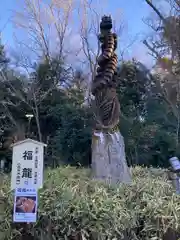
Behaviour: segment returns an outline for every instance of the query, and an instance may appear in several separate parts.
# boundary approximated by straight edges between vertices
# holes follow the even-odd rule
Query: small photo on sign
[[[15,202],[16,206],[15,213],[35,213],[36,203],[36,197],[34,196],[35,197],[25,196],[19,196],[21,197],[16,197],[16,204]]]
[[[17,189],[16,189],[14,201],[14,211],[13,218],[14,222],[28,222],[28,223],[32,222],[36,222],[37,212],[37,191],[34,189],[19,188]]]

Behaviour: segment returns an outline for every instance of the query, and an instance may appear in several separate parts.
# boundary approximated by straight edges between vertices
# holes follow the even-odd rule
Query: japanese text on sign
[[[13,148],[13,157],[12,176],[11,185],[12,189],[25,186],[28,187],[38,188],[42,187],[43,177],[43,158],[44,144],[35,141],[30,139],[28,139],[18,144]]]
[[[33,151],[28,151],[26,150],[23,154],[24,161],[25,160],[32,160],[33,158]]]
[[[20,183],[21,175],[20,177],[21,173],[21,165],[19,162],[17,165],[17,171],[16,180],[16,184],[19,185]]]

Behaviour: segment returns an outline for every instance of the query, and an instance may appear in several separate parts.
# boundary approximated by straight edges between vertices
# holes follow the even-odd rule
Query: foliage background
[[[12,194],[9,190],[9,177],[5,177],[3,181],[2,190],[4,198],[4,207],[5,211],[1,215],[0,231],[2,240],[9,239],[15,239],[19,240],[21,235],[24,234],[24,240],[31,236],[35,239],[42,239],[46,240],[55,239],[83,239],[109,239],[121,239],[121,234],[126,234],[127,239],[162,239],[163,234],[168,230],[179,231],[180,206],[179,195],[175,194],[170,183],[167,180],[166,172],[162,169],[144,168],[140,167],[130,168],[133,175],[133,181],[131,185],[111,186],[106,185],[94,181],[89,178],[90,171],[87,169],[78,169],[70,167],[63,167],[46,171],[44,187],[39,191],[39,201],[38,220],[36,224],[31,224],[26,227],[21,224],[20,225],[12,223],[12,202],[13,204]]]

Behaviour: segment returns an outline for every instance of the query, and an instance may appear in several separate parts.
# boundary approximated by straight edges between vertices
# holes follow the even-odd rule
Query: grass
[[[63,167],[52,170],[47,170],[45,174],[44,188],[39,191],[39,197],[38,220],[36,224],[30,224],[26,230],[33,238],[38,240],[63,239],[90,239],[94,240],[99,239],[120,239],[124,233],[128,233],[131,239],[161,239],[164,233],[170,228],[176,231],[180,231],[180,197],[174,193],[172,186],[167,180],[165,171],[161,169],[149,169],[138,167],[131,169],[133,177],[133,181],[131,185],[109,186],[90,179],[90,172],[86,169],[77,169],[69,167]],[[9,178],[5,177],[3,181],[2,190],[5,200],[5,206],[2,218],[4,221],[0,225],[0,230],[3,234],[0,240],[11,239],[19,239],[23,231],[22,224],[12,224],[12,212],[13,200],[10,185]]]

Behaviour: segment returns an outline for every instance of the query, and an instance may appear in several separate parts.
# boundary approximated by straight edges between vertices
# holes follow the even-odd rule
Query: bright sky
[[[106,7],[107,11],[105,14],[112,14],[112,17],[116,16],[116,18],[122,19],[124,23],[125,27],[124,33],[122,41],[122,48],[127,46],[132,38],[133,40],[137,35],[135,44],[129,48],[127,54],[126,52],[126,57],[135,57],[139,60],[145,63],[149,66],[152,64],[152,58],[147,54],[147,50],[141,42],[148,32],[148,27],[143,23],[142,19],[147,17],[150,15],[151,11],[150,7],[145,3],[145,0],[109,0],[108,6]],[[12,10],[15,10],[16,8],[15,4],[16,0],[5,0],[0,6],[0,29],[2,32],[2,37],[3,43],[9,46],[13,47],[14,45],[13,34],[14,30],[10,18],[11,18]]]

